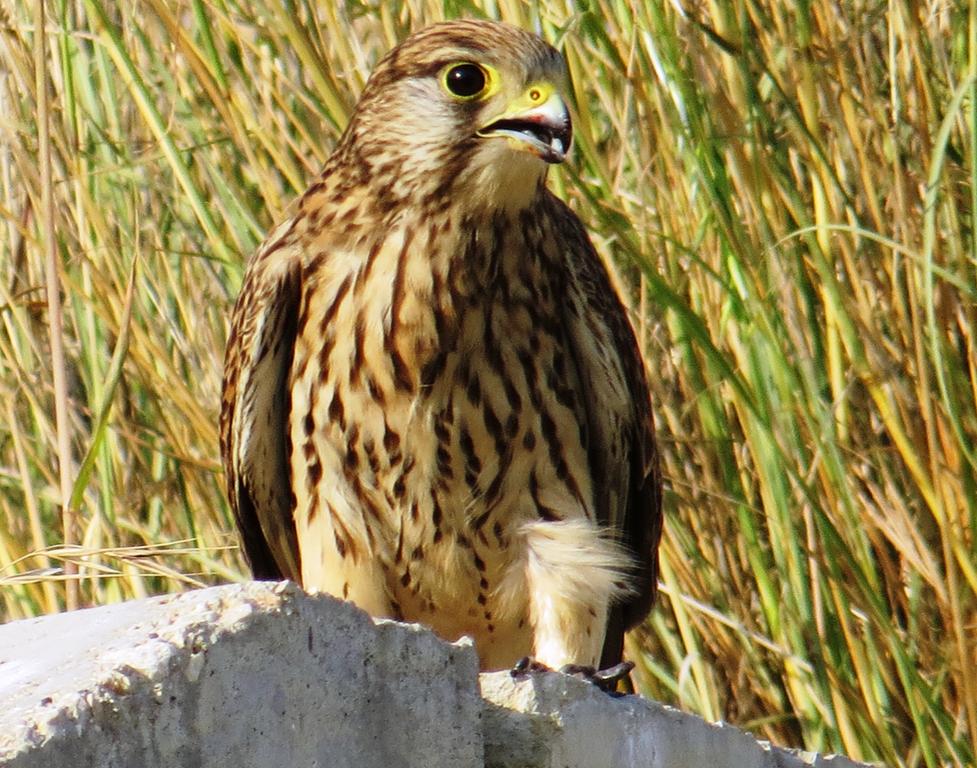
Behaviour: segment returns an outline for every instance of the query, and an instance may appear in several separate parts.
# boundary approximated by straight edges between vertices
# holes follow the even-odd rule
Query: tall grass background
[[[649,621],[629,642],[641,692],[710,718],[731,720],[777,742],[905,766],[974,765],[977,740],[977,246],[975,239],[977,136],[977,12],[973,4],[940,2],[752,2],[383,0],[46,0],[43,34],[38,31],[39,0],[0,0],[0,618],[5,620],[244,578],[217,456],[218,393],[229,313],[248,253],[329,155],[376,58],[415,28],[444,17],[494,16],[537,30],[566,53],[576,89],[575,153],[552,181],[587,223],[633,312],[653,389],[667,490],[661,601]],[[47,286],[59,286],[64,320],[53,324]]]

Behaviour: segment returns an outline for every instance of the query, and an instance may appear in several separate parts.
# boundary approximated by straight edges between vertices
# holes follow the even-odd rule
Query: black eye
[[[482,92],[486,84],[486,76],[481,67],[471,63],[463,63],[451,67],[446,73],[444,78],[447,89],[453,94],[460,97],[473,97]]]

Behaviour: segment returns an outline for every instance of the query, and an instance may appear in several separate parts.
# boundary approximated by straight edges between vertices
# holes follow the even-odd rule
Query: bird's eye
[[[482,93],[485,89],[488,81],[485,71],[478,65],[471,63],[463,63],[454,65],[447,69],[443,77],[444,84],[448,91],[454,95],[463,98],[472,98]]]

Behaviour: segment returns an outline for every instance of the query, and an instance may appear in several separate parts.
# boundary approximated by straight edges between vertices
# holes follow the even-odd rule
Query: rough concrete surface
[[[846,758],[786,750],[769,745],[734,727],[708,723],[696,716],[635,696],[610,697],[579,678],[555,674],[536,675],[516,680],[506,672],[481,675],[481,691],[485,700],[484,725],[486,768],[726,768],[856,768],[859,764]]]
[[[482,765],[476,656],[469,644],[448,645],[417,626],[374,621],[355,607],[325,596],[307,596],[291,584],[252,584],[217,588],[18,622],[0,627],[0,765],[14,768],[204,766],[241,768],[283,766],[456,766],[464,768]]]
[[[550,672],[514,681],[507,672],[478,676],[475,652],[468,641],[448,645],[422,627],[372,619],[353,606],[326,596],[309,596],[289,583],[254,583],[209,589],[0,625],[0,768],[152,768],[405,767],[443,768],[679,768],[854,768],[851,760],[788,752],[768,745],[734,728],[707,724],[699,718],[637,697],[612,698],[581,680]]]

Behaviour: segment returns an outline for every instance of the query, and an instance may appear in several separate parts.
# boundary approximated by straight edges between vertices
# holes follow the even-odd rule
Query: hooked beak
[[[565,103],[556,90],[548,84],[533,85],[502,114],[498,116],[478,131],[477,135],[484,138],[505,137],[518,149],[529,152],[550,164],[558,164],[564,161],[572,140],[572,129],[570,117]]]

